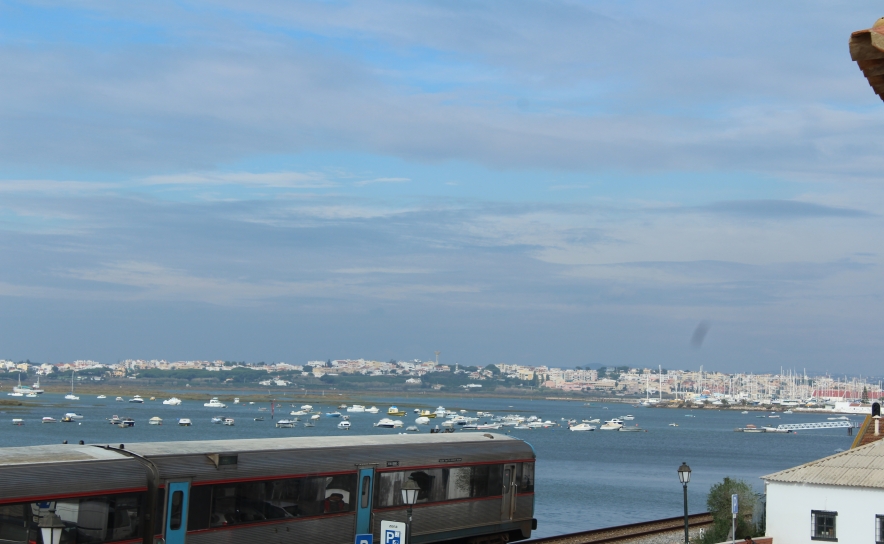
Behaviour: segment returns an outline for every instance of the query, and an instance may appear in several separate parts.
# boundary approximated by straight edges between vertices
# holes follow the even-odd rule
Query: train
[[[112,445],[65,444],[0,448],[0,544],[216,544],[285,543],[352,544],[357,535],[370,535],[379,543],[381,521],[406,522],[408,506],[402,503],[401,487],[411,479],[421,488],[413,506],[409,543],[500,544],[529,538],[537,524],[534,515],[535,452],[527,442],[504,435],[488,433],[443,433],[423,435],[308,437],[139,443]]]

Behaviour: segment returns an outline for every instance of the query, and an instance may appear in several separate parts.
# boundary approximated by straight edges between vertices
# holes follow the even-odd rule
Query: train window
[[[193,486],[190,490],[187,523],[187,530],[190,531],[206,529],[210,527],[211,517],[212,492],[213,486]]]
[[[27,542],[36,540],[35,530],[31,528],[29,508],[27,504],[17,504],[13,505],[0,506],[0,542]]]
[[[183,491],[174,491],[171,497],[170,520],[169,526],[170,530],[177,530],[181,528],[183,513]]]
[[[141,509],[144,501],[144,493],[131,493],[127,494],[93,496],[55,501],[49,501],[26,504],[8,505],[0,507],[0,542],[37,542],[41,540],[38,525],[40,518],[53,512],[61,519],[65,526],[62,542],[71,542],[95,544],[141,538],[142,534],[140,522]]]
[[[517,493],[530,493],[534,491],[534,463],[521,463],[517,477]]]
[[[365,476],[362,481],[361,492],[361,508],[368,508],[369,504],[369,496],[371,484],[371,476]]]
[[[188,530],[193,530],[239,524],[253,523],[286,518],[348,512],[353,510],[355,506],[351,500],[356,490],[356,474],[287,479],[193,487],[194,497],[191,503],[191,519],[194,523],[189,522]]]
[[[381,508],[402,505],[400,489],[410,477],[422,488],[418,495],[418,503],[434,502],[470,498],[478,498],[500,495],[503,466],[496,465],[481,465],[412,471],[381,472],[376,479],[376,507]]]

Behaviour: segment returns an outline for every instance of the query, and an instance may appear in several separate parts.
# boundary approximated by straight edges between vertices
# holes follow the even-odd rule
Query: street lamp
[[[405,484],[401,487],[401,491],[403,503],[408,506],[407,513],[406,538],[404,543],[410,544],[411,540],[412,510],[414,504],[416,503],[420,489],[420,487],[413,478],[409,478]]]
[[[684,498],[684,506],[685,540],[684,539],[685,544],[689,544],[689,532],[688,509],[688,502],[687,489],[691,474],[691,469],[684,461],[678,469],[678,473],[679,479],[683,486]]]
[[[56,515],[54,509],[45,515],[40,517],[38,524],[38,527],[41,531],[44,544],[59,544],[65,525],[63,521]]]

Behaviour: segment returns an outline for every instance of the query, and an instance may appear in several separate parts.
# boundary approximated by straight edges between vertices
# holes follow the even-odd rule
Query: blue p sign
[[[383,544],[402,544],[401,531],[389,529],[385,531],[384,537]]]
[[[355,544],[373,544],[373,534],[357,534],[355,538]]]

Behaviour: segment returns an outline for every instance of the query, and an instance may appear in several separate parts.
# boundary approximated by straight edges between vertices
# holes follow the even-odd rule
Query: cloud
[[[861,210],[855,209],[836,207],[807,202],[784,200],[746,200],[738,201],[719,202],[685,209],[692,211],[731,215],[741,217],[764,219],[793,219],[816,218],[863,218],[874,217],[876,214]]]
[[[141,179],[140,183],[147,185],[233,185],[278,188],[300,189],[307,188],[330,188],[338,185],[334,182],[328,179],[324,174],[312,172],[307,173],[295,172],[277,172],[263,173],[241,172],[203,172],[198,173],[159,175],[148,176]]]
[[[361,187],[362,186],[381,183],[404,183],[412,181],[408,178],[398,177],[382,177],[378,178],[358,181],[353,183],[353,185]]]

